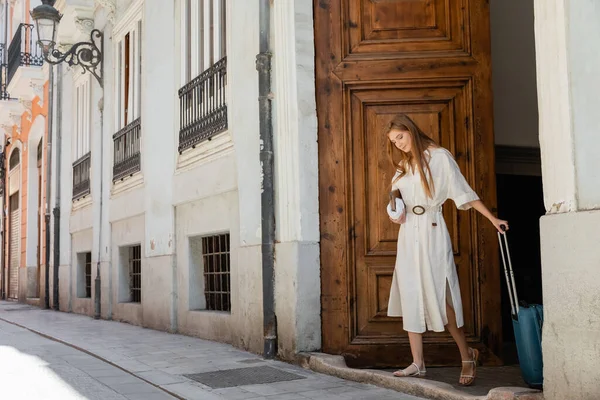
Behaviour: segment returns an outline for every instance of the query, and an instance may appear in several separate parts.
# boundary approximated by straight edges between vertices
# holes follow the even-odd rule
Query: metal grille
[[[5,62],[6,47],[4,43],[0,43],[0,100],[6,100],[10,99],[10,95],[7,91],[7,65]]]
[[[230,233],[226,234],[216,235],[202,238],[202,252],[203,258],[206,307],[207,310],[224,311],[231,311],[230,274]]]
[[[10,219],[11,223],[10,228],[10,254],[9,277],[8,297],[12,299],[18,299],[18,272],[20,259],[19,254],[20,226],[19,191],[10,197]]]
[[[73,164],[73,200],[76,200],[90,193],[90,177],[91,157],[91,153],[88,153],[78,160]]]
[[[129,280],[130,298],[132,302],[141,303],[141,246],[137,245],[130,247],[129,252]]]
[[[86,298],[91,298],[91,285],[92,281],[91,277],[92,263],[92,256],[91,252],[85,253],[85,290]]]
[[[183,375],[186,377],[201,383],[214,389],[225,388],[249,385],[274,383],[305,379],[306,377],[277,369],[269,366],[262,366],[260,367],[254,367],[214,371],[203,373]]]
[[[226,130],[228,126],[227,115],[226,87],[227,83],[227,57],[224,57],[179,90],[180,106],[180,122],[179,145],[178,149],[180,153],[189,148],[193,148],[200,142],[211,138],[217,134]]]
[[[117,181],[140,171],[141,165],[141,156],[140,152],[141,138],[141,118],[139,118],[127,125],[113,136],[114,144],[113,181]]]
[[[34,25],[21,23],[19,26],[9,46],[8,53],[7,77],[6,84],[8,85],[14,76],[19,66],[43,66],[43,53],[41,48],[34,38],[35,31],[34,29]]]

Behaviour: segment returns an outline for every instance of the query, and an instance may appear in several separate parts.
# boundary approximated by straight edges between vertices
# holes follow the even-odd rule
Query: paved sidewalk
[[[118,368],[64,344],[46,338],[22,328],[0,320],[0,398],[19,400],[59,400],[82,399],[105,400],[161,400],[174,399],[176,398]]]
[[[143,399],[147,400],[176,398],[193,400],[242,399],[304,400],[308,399],[331,400],[420,400],[416,397],[369,385],[361,384],[309,371],[297,366],[275,361],[266,361],[254,354],[239,350],[229,345],[142,328],[123,323],[92,319],[86,316],[39,309],[7,302],[0,302],[0,320],[21,326],[17,328],[1,322],[0,329],[10,331],[26,339],[22,344],[15,338],[7,340],[3,334],[0,340],[0,349],[15,349],[38,357],[53,365],[59,365],[65,368],[60,375],[73,391],[77,392],[76,383],[71,379],[83,374],[89,384],[101,382],[96,397],[59,397],[63,399],[77,398],[102,399]],[[242,383],[240,379],[256,377],[259,372],[285,374],[289,380],[278,382],[225,387]],[[219,378],[219,371],[233,372],[243,368],[240,372],[252,373],[229,378],[229,386],[226,378]],[[211,387],[186,377],[189,374],[211,373],[201,379]],[[56,341],[63,342],[58,354],[54,354],[46,341],[58,345]],[[27,377],[18,376],[25,382],[35,382]],[[22,328],[44,335],[45,339]],[[29,341],[43,343],[32,347]],[[32,397],[31,400],[45,399],[50,397]],[[10,397],[14,399],[31,399],[24,397]],[[214,378],[211,384],[206,378]],[[95,370],[103,372],[98,375]]]

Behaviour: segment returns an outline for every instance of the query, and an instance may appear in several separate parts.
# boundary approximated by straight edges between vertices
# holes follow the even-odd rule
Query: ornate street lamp
[[[56,34],[62,15],[53,7],[56,0],[42,0],[43,4],[38,6],[31,11],[31,16],[36,23],[38,36],[38,43],[42,48],[45,61],[51,64],[58,64],[64,61],[70,66],[74,66],[79,65],[84,69],[83,73],[87,71],[94,75],[102,88],[102,73],[101,69],[102,61],[102,56],[103,34],[97,29],[91,30],[90,42],[80,42],[73,45],[69,50],[64,53],[56,48]],[[100,48],[96,44],[96,40],[100,42]]]

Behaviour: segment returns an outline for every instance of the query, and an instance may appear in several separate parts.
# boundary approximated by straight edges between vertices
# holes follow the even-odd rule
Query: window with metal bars
[[[91,298],[91,281],[92,283],[91,275],[91,271],[92,257],[91,252],[89,252],[85,254],[85,282],[86,298]]]
[[[192,255],[192,266],[193,270],[190,275],[190,284],[197,287],[191,288],[190,297],[190,308],[216,311],[231,312],[230,260],[230,233],[222,234],[202,237],[192,238],[190,240]],[[202,295],[204,302],[200,301]]]
[[[130,301],[136,303],[141,303],[141,245],[137,245],[129,247],[129,283]]]
[[[92,256],[91,252],[87,252],[83,253],[77,253],[77,265],[78,269],[77,278],[77,296],[80,298],[92,298]]]

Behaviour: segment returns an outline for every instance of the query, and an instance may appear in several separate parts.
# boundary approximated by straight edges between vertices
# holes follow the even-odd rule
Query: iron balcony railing
[[[191,81],[179,90],[180,106],[180,121],[179,144],[178,149],[180,153],[189,148],[194,148],[197,144],[214,136],[226,130],[228,126],[227,117],[227,100],[226,96],[227,74],[227,58],[224,57]]]
[[[140,151],[141,137],[141,118],[139,118],[127,125],[113,136],[114,144],[113,180],[113,182],[120,180],[141,170],[141,155]]]
[[[41,48],[34,37],[35,35],[34,25],[21,23],[19,26],[10,44],[8,51],[7,74],[6,84],[9,85],[19,66],[43,66],[43,53]]]
[[[7,65],[5,62],[6,51],[6,47],[4,43],[0,43],[0,100],[7,100],[11,98],[7,91]]]
[[[73,200],[76,200],[82,198],[90,193],[90,181],[91,159],[91,153],[88,153],[82,157],[73,164]]]

